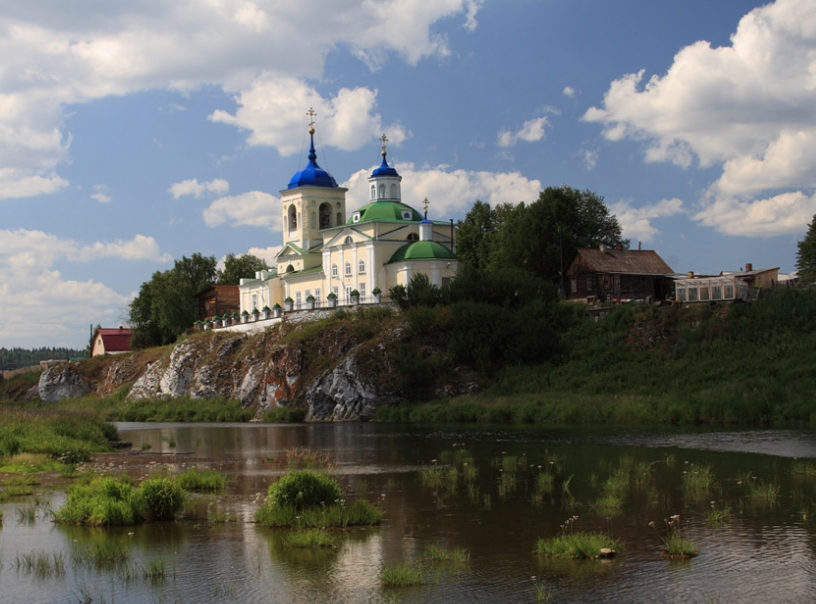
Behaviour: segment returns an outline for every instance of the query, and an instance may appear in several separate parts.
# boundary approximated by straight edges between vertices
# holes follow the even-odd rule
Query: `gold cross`
[[[382,142],[382,150],[385,151],[386,149],[386,144],[388,141],[388,140],[385,133],[383,133],[383,134],[380,138],[380,139]]]
[[[310,118],[309,126],[312,127],[314,124],[314,117],[317,115],[313,108],[310,108],[306,113]]]
[[[429,204],[427,197],[426,197],[423,202],[424,211],[426,218]]]

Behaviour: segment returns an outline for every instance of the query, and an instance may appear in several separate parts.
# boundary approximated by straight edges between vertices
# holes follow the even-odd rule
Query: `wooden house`
[[[123,327],[113,328],[100,328],[96,329],[93,335],[92,342],[91,356],[98,356],[108,354],[120,354],[132,351],[131,342],[132,330]]]
[[[240,312],[239,285],[211,285],[195,294],[199,301],[199,319],[203,320],[217,316],[219,317],[228,314],[236,313]]]
[[[567,300],[602,304],[634,300],[655,301],[663,300],[667,295],[675,293],[672,278],[674,273],[656,252],[649,250],[630,250],[603,246],[599,248],[579,248],[567,267],[564,277],[564,293]]]

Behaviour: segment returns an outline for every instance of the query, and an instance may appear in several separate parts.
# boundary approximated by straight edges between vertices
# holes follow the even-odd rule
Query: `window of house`
[[[333,285],[332,290],[336,298],[339,294],[339,290],[338,286],[334,286]]]
[[[712,296],[712,300],[721,300],[722,298],[722,287],[719,285],[713,285],[711,289]]]
[[[317,303],[321,300],[321,289],[319,288],[315,288],[314,292],[314,296]]]
[[[725,298],[723,299],[734,299],[734,288],[733,284],[730,283],[725,285]]]
[[[586,287],[587,291],[591,291],[593,286],[592,280],[592,276],[587,276],[586,281]]]
[[[709,301],[709,287],[707,286],[703,286],[705,287],[700,287],[699,290],[700,301]]]
[[[331,277],[334,278],[338,278],[338,268],[337,264],[332,264],[331,273]]]
[[[252,309],[258,309],[258,295],[254,292],[251,297],[252,303],[251,301]]]
[[[688,290],[688,301],[690,302],[694,302],[698,301],[698,290],[696,287],[692,288],[690,287]]]
[[[346,262],[345,265],[345,276],[351,276],[352,274],[351,262]]]
[[[297,291],[295,295],[295,300],[296,308],[301,308],[302,300],[302,295],[301,291]]]
[[[686,288],[682,287],[676,287],[676,299],[679,301],[685,302],[686,300]]]
[[[357,288],[360,295],[360,299],[363,301],[366,295],[366,284],[364,283],[359,283]]]
[[[571,293],[576,293],[577,291],[577,280],[576,278],[572,278],[571,281]]]
[[[364,260],[360,260],[358,264],[358,273],[361,274],[365,274],[365,262]]]
[[[351,300],[351,294],[352,288],[351,286],[346,286],[345,289],[346,302]]]

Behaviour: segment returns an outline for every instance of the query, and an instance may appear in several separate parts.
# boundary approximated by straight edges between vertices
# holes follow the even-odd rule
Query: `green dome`
[[[388,263],[410,260],[457,260],[455,254],[448,248],[436,242],[430,241],[420,241],[402,245],[393,255]]]
[[[394,201],[377,201],[365,205],[351,215],[346,224],[352,224],[361,222],[378,220],[385,221],[416,222],[423,220],[423,216],[413,208],[402,203]]]

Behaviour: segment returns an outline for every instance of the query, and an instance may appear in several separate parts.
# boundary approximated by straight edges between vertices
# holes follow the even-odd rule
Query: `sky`
[[[717,273],[746,266],[795,269],[796,249],[816,211],[816,4],[811,0],[780,0],[767,4],[746,0],[302,0],[71,0],[4,0],[0,21],[0,343],[0,347],[87,346],[92,324],[113,327],[127,323],[128,306],[143,283],[184,256],[252,253],[271,260],[281,243],[280,191],[307,162],[309,109],[314,108],[318,161],[347,191],[347,212],[367,203],[367,177],[380,162],[380,136],[388,136],[388,161],[402,174],[403,201],[419,209],[427,196],[432,220],[462,219],[477,199],[491,204],[533,202],[544,187],[565,185],[601,195],[634,247],[656,250],[675,272]]]

